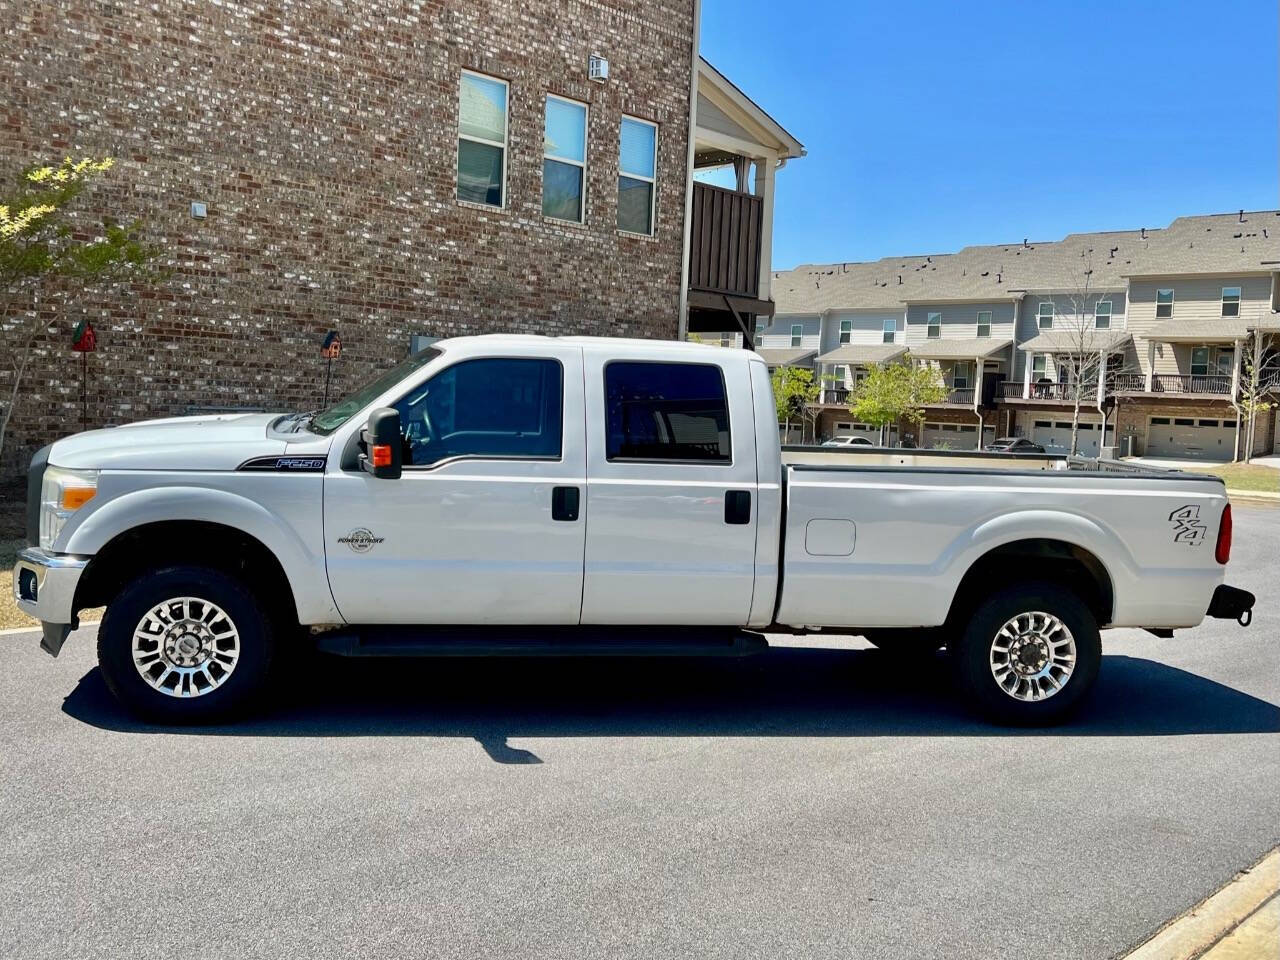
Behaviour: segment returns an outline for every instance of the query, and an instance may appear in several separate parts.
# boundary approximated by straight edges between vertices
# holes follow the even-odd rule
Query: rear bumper
[[[51,554],[35,548],[28,548],[19,552],[13,573],[13,590],[16,604],[21,611],[43,623],[44,629],[43,649],[56,656],[66,636],[75,625],[74,599],[80,579],[89,562],[88,558],[69,555]]]
[[[1243,626],[1247,626],[1251,622],[1255,596],[1247,591],[1224,584],[1216,588],[1206,614],[1209,617],[1219,619],[1235,619]]]

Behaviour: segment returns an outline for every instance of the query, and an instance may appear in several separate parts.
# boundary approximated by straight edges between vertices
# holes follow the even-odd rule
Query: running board
[[[378,626],[335,630],[316,636],[316,648],[322,652],[349,657],[742,657],[764,652],[769,647],[764,635],[725,628],[599,627],[470,627],[452,626],[430,627],[398,627]]]

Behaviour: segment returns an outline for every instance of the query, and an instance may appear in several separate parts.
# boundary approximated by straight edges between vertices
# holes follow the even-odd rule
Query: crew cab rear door
[[[325,480],[324,515],[327,570],[334,601],[347,622],[367,624],[577,624],[580,615],[584,542],[585,447],[581,348],[549,340],[503,344],[490,356],[474,345],[445,352],[424,381],[409,386],[389,404],[400,412],[406,455],[400,479],[381,479],[331,463]]]
[[[584,348],[587,425],[587,533],[582,619],[583,623],[739,625],[748,623],[754,582],[757,512],[756,440],[750,382],[740,364],[730,364],[711,348],[692,362],[687,347],[676,352],[657,343],[652,349],[629,346],[624,356],[615,359],[605,345]]]

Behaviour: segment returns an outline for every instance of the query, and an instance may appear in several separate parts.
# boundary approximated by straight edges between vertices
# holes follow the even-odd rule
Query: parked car
[[[1047,451],[1042,445],[1021,437],[1007,437],[998,439],[984,447],[984,452],[995,453],[1036,453],[1043,454]]]
[[[783,465],[767,366],[755,353],[676,343],[511,336],[450,339],[425,349],[321,413],[219,415],[161,420],[74,435],[37,452],[29,473],[28,535],[13,574],[18,607],[43,623],[42,647],[56,657],[83,608],[107,606],[98,633],[98,661],[109,691],[125,706],[152,720],[190,722],[232,717],[265,691],[273,664],[301,655],[304,644],[349,657],[542,654],[736,655],[763,650],[765,631],[865,633],[876,645],[949,652],[967,700],[996,721],[1042,724],[1063,718],[1089,692],[1101,665],[1100,627],[1145,627],[1166,635],[1212,616],[1248,619],[1255,598],[1224,584],[1232,518],[1223,483],[1211,475],[1154,471],[935,468],[874,463]]]
[[[846,435],[827,440],[821,445],[825,447],[845,447],[860,446],[873,447],[877,445],[868,437],[858,435]]]

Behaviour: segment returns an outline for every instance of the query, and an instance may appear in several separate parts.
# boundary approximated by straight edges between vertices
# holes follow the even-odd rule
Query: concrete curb
[[[1227,488],[1226,492],[1231,501],[1251,499],[1266,502],[1280,502],[1280,493],[1276,493],[1265,491],[1243,490]]]
[[[1274,897],[1280,889],[1280,847],[1276,847],[1252,866],[1238,873],[1234,880],[1202,902],[1168,924],[1133,951],[1125,955],[1125,960],[1191,960],[1200,957]]]

